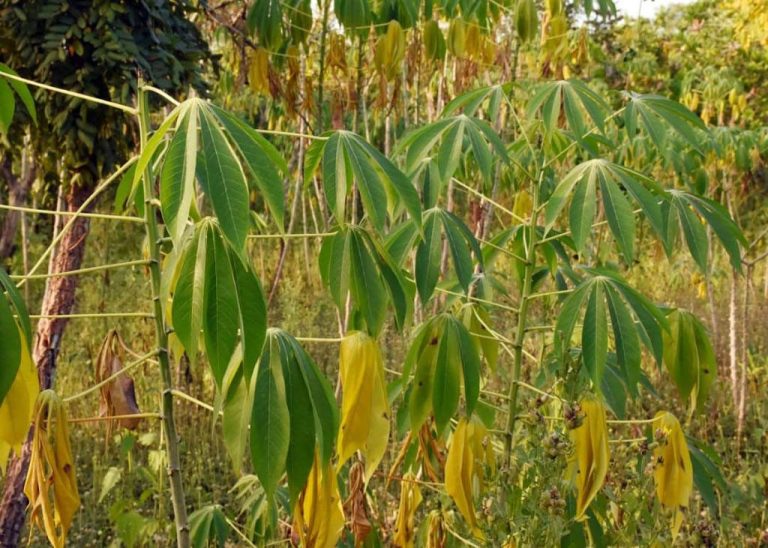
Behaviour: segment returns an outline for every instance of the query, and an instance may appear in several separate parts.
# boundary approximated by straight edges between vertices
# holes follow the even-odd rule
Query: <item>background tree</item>
[[[198,30],[188,19],[191,8],[187,2],[154,3],[101,1],[62,2],[41,0],[28,2],[9,1],[0,6],[0,55],[4,62],[23,76],[76,92],[126,104],[134,103],[137,78],[141,76],[161,89],[183,95],[191,87],[203,90],[201,75],[208,50]],[[64,96],[38,91],[39,124],[18,125],[12,131],[32,134],[28,148],[35,156],[56,150],[54,182],[45,203],[58,193],[61,197],[61,210],[73,212],[86,206],[98,182],[128,159],[138,140],[138,128],[119,111],[72,96]],[[51,277],[46,287],[34,344],[33,356],[43,388],[52,388],[58,354],[67,321],[76,301],[77,277]],[[26,499],[21,490],[29,461],[29,446],[27,442],[21,457],[10,466],[0,507],[0,539],[4,545],[17,545],[25,515]],[[86,217],[70,223],[61,215],[54,230],[59,242],[50,251],[49,274],[79,269],[90,224]]]

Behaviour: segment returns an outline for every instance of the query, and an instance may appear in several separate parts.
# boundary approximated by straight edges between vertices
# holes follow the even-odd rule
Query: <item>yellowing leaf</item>
[[[482,461],[487,458],[483,441],[487,434],[487,430],[482,424],[462,418],[454,431],[452,436],[445,467],[445,486],[446,490],[471,528],[473,535],[483,540],[484,536],[478,525],[474,510],[473,497],[473,486],[476,482],[481,487],[483,474]]]
[[[340,538],[345,521],[339,493],[336,475],[330,462],[323,467],[316,452],[313,466],[310,472],[305,490],[294,511],[294,528],[298,533],[302,546],[314,548],[334,548]]]
[[[653,425],[654,430],[662,430],[666,435],[666,442],[658,447],[654,451],[655,464],[654,477],[657,495],[663,506],[673,509],[675,514],[671,526],[673,537],[677,536],[684,517],[682,509],[687,508],[693,484],[693,473],[691,460],[686,440],[679,422],[675,416],[668,412],[658,412],[654,418]]]
[[[577,497],[576,520],[582,520],[589,505],[604,484],[610,458],[605,410],[603,404],[593,399],[585,399],[580,402],[580,406],[584,414],[584,420],[580,426],[570,431],[570,437],[575,449],[569,460],[567,474],[571,482],[577,487]]]
[[[381,353],[376,340],[361,332],[351,332],[343,340],[340,346],[340,377],[343,390],[341,422],[337,444],[339,457],[338,466],[340,467],[359,449],[364,455],[366,460],[365,477],[366,483],[380,462],[386,450],[390,427],[389,416],[390,411],[387,396]]]
[[[402,478],[400,500],[395,526],[394,545],[403,548],[413,548],[416,533],[415,518],[415,512],[423,500],[421,492],[415,480],[414,474],[408,474]]]
[[[36,369],[28,349],[23,332],[19,329],[21,340],[21,361],[15,378],[0,408],[0,471],[5,472],[5,466],[9,455],[11,451],[19,453],[28,433],[32,418],[34,407],[39,391],[39,383]]]
[[[69,439],[67,417],[63,402],[54,392],[47,390],[40,394],[35,407],[34,434],[29,468],[24,487],[24,493],[29,500],[31,522],[44,530],[51,545],[57,548],[64,546],[68,530],[80,505],[80,501]]]

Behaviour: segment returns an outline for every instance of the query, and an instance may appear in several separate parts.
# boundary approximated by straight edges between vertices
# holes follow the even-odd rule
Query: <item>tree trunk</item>
[[[74,276],[48,278],[41,308],[42,317],[38,322],[33,351],[33,358],[37,366],[41,389],[52,388],[56,370],[56,362],[63,333],[68,319],[58,318],[46,318],[46,316],[70,314],[74,308],[77,283],[78,278]],[[7,471],[0,509],[0,547],[13,547],[18,546],[26,515],[27,499],[23,493],[23,487],[27,470],[29,465],[31,446],[31,433],[25,443],[20,457],[12,459]],[[62,238],[51,261],[50,273],[60,273],[80,268],[85,248],[85,243],[89,228],[88,219],[78,218],[69,228]],[[89,195],[90,191],[86,188],[73,188],[67,193],[65,199],[67,211],[76,211]],[[63,225],[64,220],[59,216],[56,221],[57,225]]]
[[[22,173],[18,178],[13,174],[10,155],[6,155],[5,159],[0,166],[0,174],[6,182],[9,190],[9,206],[21,206],[25,204],[29,189],[34,178],[34,167],[27,165],[26,157],[22,159]],[[19,222],[21,218],[21,212],[8,209],[0,231],[0,260],[6,259],[14,254]]]

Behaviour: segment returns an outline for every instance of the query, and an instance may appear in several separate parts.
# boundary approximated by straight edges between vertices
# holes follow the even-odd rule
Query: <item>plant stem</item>
[[[9,277],[13,280],[20,280],[47,279],[54,277],[72,276],[123,268],[127,267],[147,265],[149,261],[143,260],[135,260],[131,261],[128,261],[84,268],[64,272],[49,274],[17,275],[12,275]]]
[[[524,277],[518,316],[518,321],[513,348],[514,354],[512,377],[509,392],[509,412],[507,420],[504,453],[504,462],[510,464],[511,452],[514,435],[514,430],[517,418],[518,398],[523,355],[523,346],[525,339],[528,308],[532,291],[532,277],[535,265],[537,230],[536,222],[539,197],[539,191],[544,170],[542,170],[538,181],[534,181],[532,196],[532,211],[529,221],[529,242],[525,249],[525,258]]]
[[[162,404],[163,422],[168,461],[168,471],[177,537],[177,547],[186,548],[190,545],[189,528],[180,465],[179,449],[173,412],[173,384],[168,351],[168,339],[164,315],[164,308],[160,296],[161,277],[160,266],[160,249],[158,244],[157,205],[154,195],[151,166],[148,165],[143,174],[143,186],[145,203],[144,215],[150,254],[150,262],[149,266],[152,285],[156,337],[158,346],[157,355],[163,383]],[[138,104],[141,150],[145,150],[150,126],[150,116],[146,91],[139,85]]]
[[[321,28],[319,57],[318,61],[319,65],[318,86],[317,120],[316,125],[316,133],[321,135],[324,129],[323,124],[323,111],[324,89],[326,47],[328,28],[328,24],[331,0],[325,0],[323,7],[322,27]]]

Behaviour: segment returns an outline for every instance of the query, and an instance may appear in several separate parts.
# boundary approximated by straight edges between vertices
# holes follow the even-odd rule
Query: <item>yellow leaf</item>
[[[610,458],[605,410],[603,404],[593,399],[585,399],[580,402],[580,407],[584,414],[584,420],[580,426],[570,431],[570,437],[574,447],[574,451],[569,460],[567,474],[571,482],[577,487],[577,497],[576,520],[582,520],[589,505],[604,484]]]
[[[666,443],[654,449],[654,457],[656,461],[654,476],[657,496],[664,507],[673,509],[675,513],[671,526],[673,538],[677,536],[684,517],[682,509],[687,508],[693,484],[693,476],[692,465],[686,440],[679,422],[671,413],[662,411],[656,414],[653,423],[654,430],[662,430],[666,435]]]
[[[364,454],[366,461],[365,478],[367,482],[380,462],[386,450],[390,427],[389,416],[390,412],[385,383],[382,357],[377,342],[366,334],[361,332],[351,332],[343,340],[340,346],[340,377],[343,390],[341,422],[337,444],[337,451],[339,455],[338,467],[342,466],[354,452],[359,450]]]
[[[408,474],[402,478],[400,500],[395,526],[394,545],[403,548],[413,548],[416,530],[415,521],[415,512],[423,500],[421,492],[415,481],[413,474]]]
[[[480,486],[482,482],[482,464],[475,461],[485,458],[485,450],[483,446],[483,439],[488,432],[482,425],[462,419],[458,423],[452,436],[445,467],[445,483],[446,491],[452,498],[476,537],[483,539],[484,536],[478,525],[474,510],[473,497],[473,484],[476,480]]]
[[[80,501],[70,444],[66,411],[62,401],[53,391],[47,390],[40,394],[35,407],[34,416],[34,432],[30,463],[23,491],[29,500],[31,522],[44,530],[49,541],[56,548],[64,546],[67,533],[80,505]]]
[[[334,548],[340,538],[345,521],[339,493],[336,475],[330,462],[321,468],[320,460],[316,451],[313,466],[310,472],[305,490],[294,511],[294,527],[298,534],[302,545],[311,548]]]
[[[4,473],[7,459],[11,451],[19,453],[28,433],[32,418],[34,407],[39,391],[39,384],[36,367],[32,360],[23,332],[19,330],[21,341],[21,359],[16,376],[0,408],[0,471]]]

